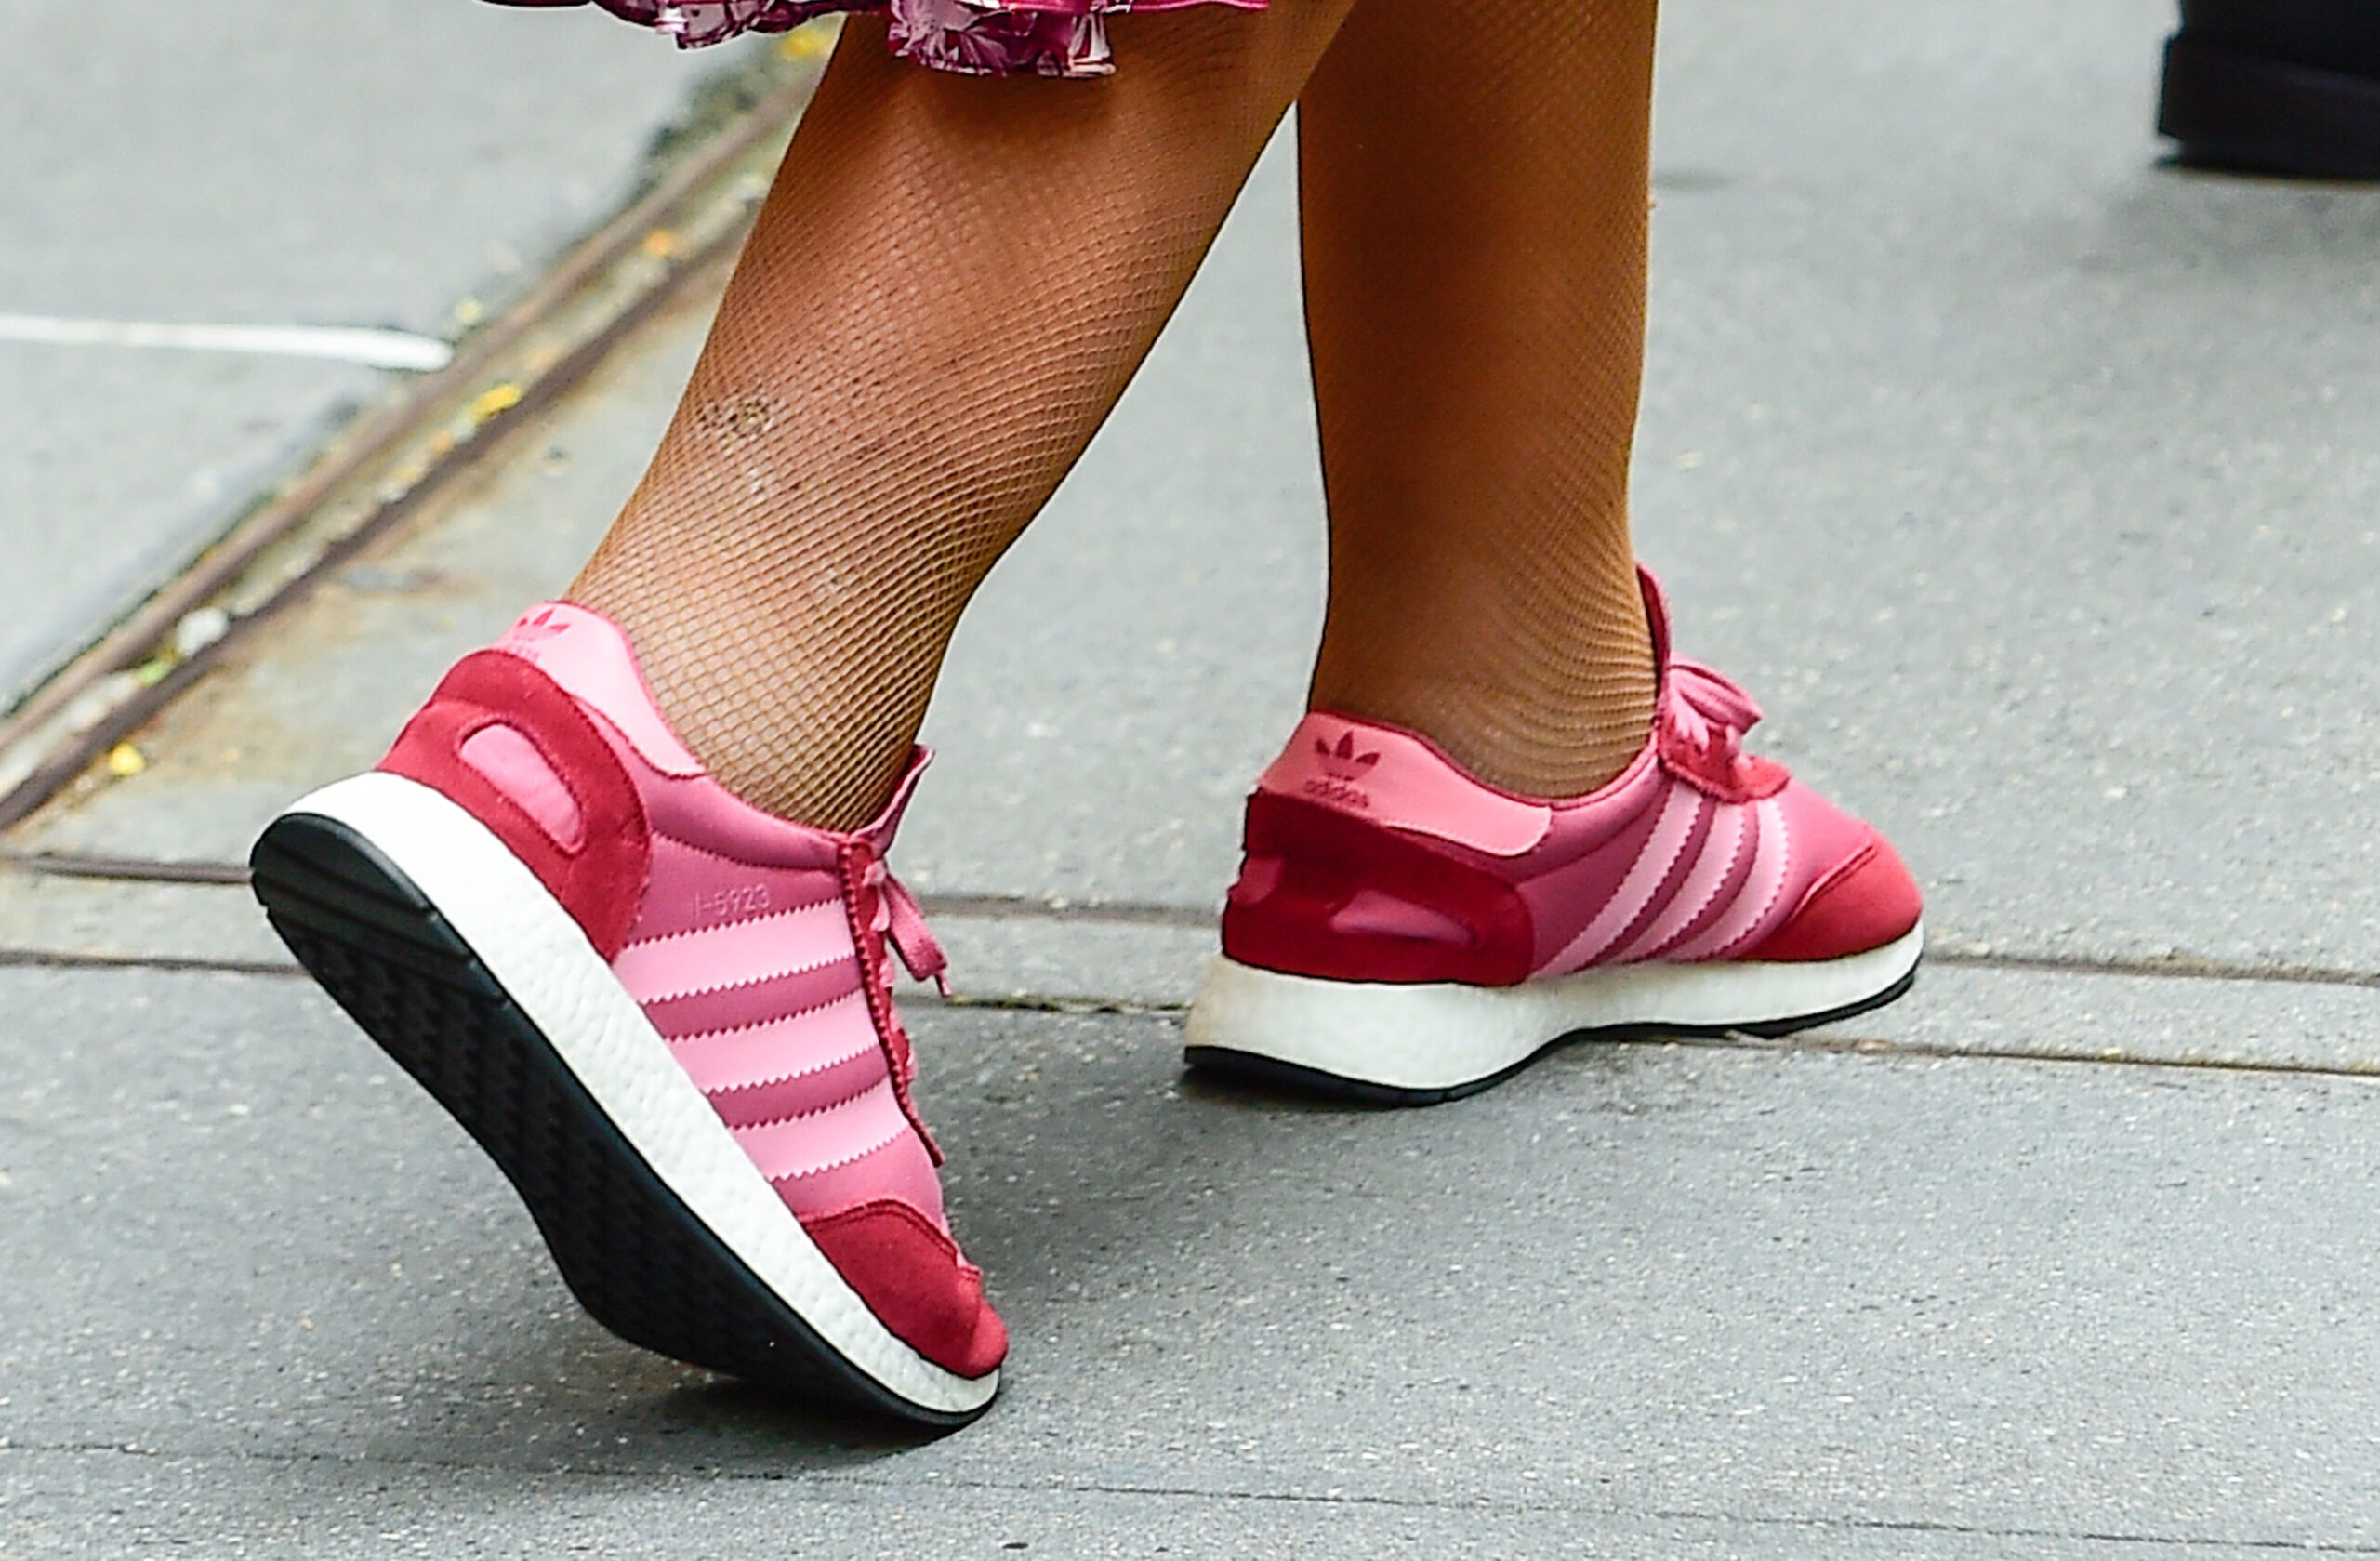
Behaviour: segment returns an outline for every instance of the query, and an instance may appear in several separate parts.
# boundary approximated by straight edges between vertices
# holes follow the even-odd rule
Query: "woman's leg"
[[[1331,520],[1329,610],[1311,695],[1315,707],[1421,731],[1479,776],[1531,796],[1579,796],[1611,779],[1645,744],[1655,694],[1646,620],[1628,534],[1627,481],[1644,349],[1654,0],[1583,0],[1562,6],[1485,0],[1450,19],[1441,0],[1366,0],[1340,33],[1300,101],[1307,308]]]
[[[964,79],[892,61],[878,20],[853,18],[764,206],[684,398],[648,473],[570,594],[627,628],[665,711],[718,778],[762,808],[818,827],[855,827],[879,809],[905,765],[951,633],[971,593],[1079,456],[1168,319],[1264,143],[1325,49],[1352,0],[1277,0],[1263,14],[1211,7],[1116,21],[1117,75],[1104,82]]]
[[[567,603],[544,603],[450,670],[374,773],[316,791],[270,825],[252,858],[257,893],[305,967],[491,1152],[526,1200],[575,1292],[620,1336],[680,1359],[945,1427],[972,1417],[996,1392],[1008,1336],[946,1220],[933,1147],[908,1091],[914,1055],[893,998],[895,965],[938,976],[944,959],[885,861],[897,818],[885,794],[916,770],[910,742],[966,597],[1072,464],[1158,331],[1262,147],[1352,0],[1277,0],[1264,15],[1211,11],[1129,19],[1114,30],[1121,73],[1112,82],[955,80],[884,60],[881,25],[855,21],[789,153],[661,452]]]
[[[1307,300],[1331,519],[1331,595],[1309,713],[1250,800],[1244,866],[1223,914],[1223,950],[1187,1019],[1190,1060],[1418,1105],[1488,1087],[1567,1036],[1792,1031],[1887,1002],[1909,986],[1923,941],[1918,888],[1882,838],[1741,746],[1758,708],[1718,672],[1686,662],[1652,666],[1660,604],[1633,566],[1625,496],[1644,341],[1653,0],[1480,1],[1447,21],[1436,0],[1363,0],[1301,99]]]

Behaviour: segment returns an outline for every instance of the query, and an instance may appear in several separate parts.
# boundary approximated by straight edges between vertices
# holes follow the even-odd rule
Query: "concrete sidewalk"
[[[0,1557],[192,1548],[201,1554],[2188,1556],[2380,1552],[2380,941],[2370,815],[2380,195],[2178,176],[2146,133],[2162,0],[1973,7],[1845,0],[1797,9],[1681,0],[1665,20],[1654,366],[1639,468],[1643,544],[1673,585],[1684,649],[1741,676],[1771,711],[1754,741],[1888,828],[1926,881],[1941,957],[1904,1004],[1786,1045],[1582,1047],[1477,1100],[1411,1114],[1343,1111],[1204,1086],[1179,1074],[1180,1016],[1233,863],[1237,798],[1294,718],[1319,606],[1320,502],[1298,333],[1291,168],[1268,160],[1165,342],[1097,446],[971,615],[928,732],[940,749],[898,863],[953,949],[958,1001],[912,1000],[926,1109],[950,1148],[953,1216],[1017,1337],[1003,1401],[975,1428],[923,1446],[884,1442],[617,1344],[577,1314],[498,1175],[286,962],[230,873],[259,822],[298,789],[369,762],[443,663],[565,578],[633,479],[700,338],[707,299],[688,298],[446,500],[331,579],[140,735],[144,774],[91,780],[5,839],[50,865],[0,871]]]
[[[71,20],[39,0],[0,3],[0,316],[178,324],[377,326],[449,338],[495,308],[627,195],[697,78],[734,66],[744,48],[696,58],[601,18],[391,0],[294,7],[254,0],[81,7]],[[35,344],[0,329],[0,713],[228,523],[256,493],[388,383],[376,369],[274,354]]]

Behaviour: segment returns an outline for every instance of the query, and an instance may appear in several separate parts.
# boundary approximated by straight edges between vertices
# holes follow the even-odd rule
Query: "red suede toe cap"
[[[983,1295],[981,1272],[966,1261],[950,1237],[921,1212],[897,1200],[879,1200],[802,1223],[811,1238],[884,1326],[931,1362],[964,1378],[979,1378],[1002,1363],[1008,1343],[1004,1324]]]
[[[1733,957],[1747,960],[1793,962],[1828,960],[1861,953],[1893,943],[1917,927],[1922,912],[1922,895],[1915,881],[1890,844],[1871,830],[1866,843],[1809,890],[1799,907],[1767,937]]]

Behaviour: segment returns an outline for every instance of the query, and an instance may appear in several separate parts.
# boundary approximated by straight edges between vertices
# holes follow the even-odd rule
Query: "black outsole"
[[[2380,79],[2290,63],[2177,35],[2167,47],[2157,129],[2179,143],[2179,161],[2187,166],[2257,174],[2360,181],[2380,179]]]
[[[377,1043],[443,1105],[491,1158],[525,1202],[569,1288],[592,1316],[615,1335],[651,1351],[798,1397],[832,1400],[882,1421],[941,1430],[966,1424],[984,1412],[927,1409],[895,1396],[838,1354],[689,1210],[612,1122],[522,1009],[417,887],[364,836],[336,819],[298,813],[274,821],[250,854],[254,890],[275,931],[309,972]]]
[[[1918,971],[1915,965],[1897,982],[1871,998],[1822,1012],[1749,1024],[1714,1026],[1641,1024],[1576,1030],[1558,1035],[1512,1065],[1481,1078],[1441,1089],[1409,1089],[1351,1078],[1295,1064],[1227,1048],[1197,1046],[1184,1048],[1184,1064],[1193,1069],[1292,1093],[1380,1107],[1414,1107],[1440,1105],[1474,1096],[1502,1083],[1554,1051],[1573,1044],[1636,1041],[1667,1038],[1715,1038],[1742,1034],[1771,1039],[1869,1012],[1897,999],[1912,988]]]

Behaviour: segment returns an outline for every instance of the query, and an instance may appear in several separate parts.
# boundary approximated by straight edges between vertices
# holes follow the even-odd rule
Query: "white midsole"
[[[982,1408],[998,1390],[998,1370],[972,1380],[925,1359],[883,1326],[813,1242],[675,1059],[665,1042],[574,920],[530,871],[479,820],[435,790],[401,776],[375,771],[334,784],[292,803],[286,814],[318,815],[346,824],[387,855],[452,925],[655,1173],[701,1222],[833,1349],[897,1396],[931,1410],[959,1414]]]
[[[1829,1012],[1864,1002],[1889,990],[1916,967],[1924,944],[1922,924],[1890,945],[1829,961],[1627,965],[1500,988],[1453,984],[1400,985],[1325,980],[1262,970],[1219,956],[1210,964],[1188,1017],[1185,1045],[1255,1055],[1352,1080],[1407,1090],[1444,1090],[1477,1082],[1511,1069],[1566,1034],[1626,1026],[1671,1026],[1692,1030],[1739,1027]]]

